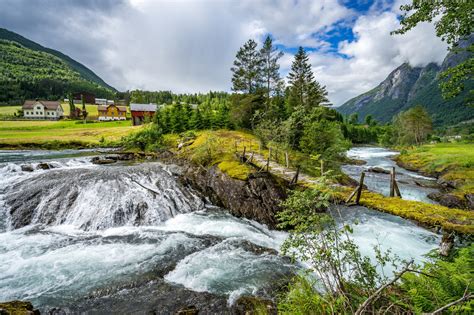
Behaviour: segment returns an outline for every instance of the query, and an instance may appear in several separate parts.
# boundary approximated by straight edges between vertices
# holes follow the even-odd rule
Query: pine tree
[[[261,72],[262,68],[262,59],[257,49],[257,44],[254,40],[250,39],[239,50],[236,55],[234,66],[230,69],[233,73],[232,82],[233,84],[232,91],[240,91],[251,94],[255,92],[257,88],[261,86],[262,80]]]
[[[190,128],[197,130],[199,130],[203,129],[203,121],[200,109],[198,107],[193,113],[190,120]]]
[[[308,56],[302,47],[299,48],[292,65],[291,70],[288,76],[288,80],[290,85],[288,105],[290,113],[296,106],[301,106],[308,112],[312,107],[321,105],[322,104],[328,102],[327,96],[327,92],[324,86],[321,86],[315,79],[310,65]]]
[[[277,87],[281,80],[279,73],[279,67],[278,60],[283,56],[283,52],[277,50],[273,47],[272,40],[268,35],[260,51],[260,55],[262,60],[262,77],[265,85],[266,91],[266,105],[265,109],[267,112],[270,106],[272,92],[276,90]]]

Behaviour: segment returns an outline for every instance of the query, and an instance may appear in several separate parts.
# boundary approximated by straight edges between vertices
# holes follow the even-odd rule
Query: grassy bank
[[[456,188],[453,193],[463,198],[467,194],[474,194],[474,144],[458,143],[437,143],[439,144],[425,145],[419,147],[402,150],[402,154],[397,157],[397,161],[404,166],[410,169],[415,169],[431,175],[440,178],[453,184]]]
[[[83,147],[104,145],[104,146],[112,144],[131,132],[140,128],[132,126],[130,121],[99,122],[95,122],[84,124],[79,121],[0,121],[0,148],[54,148]]]
[[[189,159],[194,162],[204,166],[216,165],[219,169],[233,178],[242,180],[246,180],[250,174],[256,170],[251,167],[241,163],[236,155],[236,149],[241,152],[244,146],[249,150],[258,150],[258,139],[252,134],[240,131],[217,130],[219,131],[201,131],[197,132],[187,141],[185,136],[182,140],[176,135],[165,135],[165,143],[180,155]],[[180,151],[176,149],[178,141],[183,141],[184,145]]]

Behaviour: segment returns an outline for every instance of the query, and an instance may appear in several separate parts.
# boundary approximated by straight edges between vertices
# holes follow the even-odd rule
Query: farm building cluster
[[[60,101],[30,100],[24,102],[22,107],[24,119],[51,120],[57,120],[64,117],[64,110]],[[96,98],[90,95],[81,94],[79,97],[79,103],[83,101],[97,106],[97,111],[98,113],[97,120],[102,121],[109,121],[126,120],[127,118],[128,107],[126,106],[124,101],[120,101],[116,102],[111,100]],[[131,103],[129,107],[131,119],[133,125],[140,125],[150,121],[157,110],[162,105],[152,104],[145,104]],[[75,111],[70,113],[68,117],[81,117],[81,110],[79,107],[75,107]],[[74,104],[77,104],[77,95],[74,95]],[[64,102],[68,103],[70,99],[64,99]]]

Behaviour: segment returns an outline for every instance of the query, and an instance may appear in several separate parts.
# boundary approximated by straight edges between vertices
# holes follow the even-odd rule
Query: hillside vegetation
[[[378,86],[369,91],[349,100],[337,108],[342,114],[347,115],[358,113],[359,119],[364,120],[369,114],[379,122],[390,122],[395,115],[417,105],[422,105],[431,116],[435,127],[451,125],[474,118],[474,107],[468,105],[473,102],[471,91],[474,87],[474,81],[471,79],[464,82],[464,89],[455,98],[444,99],[440,87],[441,80],[440,76],[443,71],[472,57],[471,53],[464,51],[449,53],[441,65],[431,63],[423,67],[413,67],[406,63],[401,65],[390,73]],[[459,45],[464,47],[474,42],[474,36],[470,36]]]
[[[26,99],[31,99],[40,98],[52,100],[57,100],[67,96],[70,93],[86,91],[95,94],[99,97],[113,98],[114,92],[111,88],[104,84],[89,80],[91,74],[84,76],[84,71],[78,71],[76,67],[72,67],[70,62],[43,50],[28,48],[17,42],[2,39],[0,35],[0,104],[20,104]]]
[[[20,44],[25,47],[35,51],[44,52],[50,54],[59,58],[67,64],[73,71],[78,72],[83,79],[96,83],[101,86],[111,90],[116,90],[111,86],[109,85],[91,70],[82,64],[73,59],[66,55],[56,50],[44,47],[18,34],[2,28],[0,28],[0,38],[8,41],[12,41]]]

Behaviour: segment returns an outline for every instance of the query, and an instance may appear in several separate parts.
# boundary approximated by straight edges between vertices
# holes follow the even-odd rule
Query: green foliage
[[[18,43],[23,46],[29,49],[40,52],[44,52],[59,58],[67,64],[73,71],[78,72],[83,79],[95,83],[104,88],[113,92],[116,90],[106,83],[98,76],[92,71],[86,67],[82,64],[78,62],[66,55],[56,50],[44,47],[32,41],[27,39],[20,35],[2,28],[0,28],[0,39],[11,41]],[[76,90],[80,92],[80,89]]]
[[[282,300],[278,307],[284,311],[293,308],[298,309],[304,314],[311,314],[303,310],[317,310],[320,314],[353,313],[361,303],[375,292],[379,286],[388,283],[389,279],[381,272],[376,271],[389,264],[396,267],[399,259],[391,256],[389,251],[382,253],[378,247],[374,248],[376,255],[376,264],[372,263],[369,257],[362,256],[357,246],[350,236],[352,232],[352,227],[348,225],[338,225],[330,215],[323,212],[328,209],[331,196],[323,179],[320,186],[300,192],[296,191],[291,193],[288,199],[282,203],[283,210],[277,214],[281,228],[289,229],[289,235],[282,246],[282,252],[296,261],[306,262],[307,266],[307,278],[310,274],[315,276],[317,280],[316,287],[319,287],[321,292],[317,291],[309,280],[298,279],[289,287],[290,291]]]
[[[288,107],[288,111],[292,112],[298,105],[304,108],[306,112],[312,111],[310,108],[324,104],[328,102],[326,88],[322,86],[314,79],[314,75],[311,69],[308,56],[303,48],[300,46],[292,65],[290,72],[288,75],[289,88]]]
[[[232,91],[240,91],[246,93],[254,93],[262,85],[262,72],[263,60],[257,49],[257,44],[254,40],[250,39],[238,50],[234,64],[231,70],[233,72],[232,81],[233,86]]]
[[[94,82],[88,81],[61,59],[57,57],[42,51],[38,51],[27,48],[15,42],[7,41],[0,39],[0,103],[6,104],[11,103],[16,104],[21,103],[26,99],[44,98],[56,100],[62,98],[71,92],[80,91],[86,91],[94,93],[98,96],[113,97],[113,91]]]
[[[409,309],[416,314],[432,312],[449,303],[457,300],[465,294],[465,291],[470,292],[474,291],[474,277],[473,273],[474,263],[474,243],[469,246],[461,249],[451,259],[432,258],[430,262],[426,263],[422,269],[423,274],[411,273],[405,275],[402,279],[401,289],[404,290],[409,300],[406,304]],[[451,307],[446,314],[466,314],[474,312],[474,300]]]
[[[332,162],[340,161],[350,146],[349,142],[345,140],[339,123],[332,121],[322,120],[320,121],[312,121],[305,124],[304,132],[299,145],[302,151],[309,154],[320,154],[323,161]]]
[[[160,148],[163,143],[163,139],[162,132],[156,125],[149,125],[134,133],[122,138],[122,143],[125,147],[130,148],[137,148],[143,151],[148,150],[154,150]]]
[[[426,140],[429,134],[432,130],[432,121],[427,111],[420,105],[418,105],[404,112],[402,112],[395,117],[393,123],[394,134],[396,138],[394,143],[401,144],[415,144],[419,145]]]

